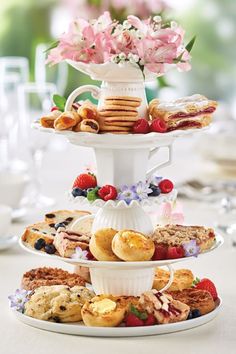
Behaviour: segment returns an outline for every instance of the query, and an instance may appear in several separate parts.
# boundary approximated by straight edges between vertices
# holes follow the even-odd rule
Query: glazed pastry
[[[127,261],[147,261],[151,259],[154,253],[155,248],[154,243],[151,239],[147,237],[143,234],[135,231],[129,230],[120,230],[114,237],[112,241],[112,250],[115,254],[118,257],[122,260]]]
[[[179,269],[174,271],[174,278],[172,283],[170,287],[169,286],[168,291],[173,291],[182,290],[187,288],[191,288],[192,285],[194,280],[194,276],[190,269]],[[154,282],[153,285],[153,289],[160,290],[165,287],[169,280],[170,272],[161,268],[157,268],[155,272]]]
[[[111,228],[105,228],[97,231],[93,234],[90,240],[89,247],[90,251],[97,260],[102,261],[119,261],[119,258],[113,253],[112,248],[112,241],[114,237],[118,231]]]
[[[192,310],[198,309],[202,315],[206,314],[214,310],[215,308],[215,303],[211,294],[207,291],[193,288],[188,288],[190,289],[185,289],[181,291],[169,291],[169,288],[167,292],[167,293],[171,295],[173,298],[186,304],[190,307],[191,311]]]
[[[194,95],[167,102],[162,102],[157,99],[152,100],[149,105],[149,113],[152,119],[160,118],[164,120],[167,126],[167,131],[170,131],[178,129],[182,129],[201,128],[205,126],[209,125],[212,120],[212,115],[216,109],[217,105],[217,102],[208,99],[202,95],[196,94]]]
[[[88,100],[87,100],[82,103],[82,104],[78,109],[77,111],[81,118],[84,119],[88,119],[97,120],[98,118],[98,112],[97,107]]]
[[[77,112],[73,111],[66,111],[68,112],[64,112],[55,120],[54,124],[54,128],[57,130],[68,130],[72,128],[78,124],[81,120],[81,118]]]
[[[77,132],[83,132],[96,133],[94,134],[98,133],[99,129],[99,125],[97,121],[92,119],[83,119],[73,130]]]
[[[62,112],[58,110],[53,110],[55,111],[49,112],[51,113],[47,115],[40,118],[40,122],[41,126],[45,127],[46,128],[54,128],[54,123],[57,118],[62,114]]]
[[[157,226],[153,233],[150,237],[156,244],[160,244],[167,247],[170,246],[180,246],[192,240],[196,240],[196,244],[200,247],[200,251],[202,252],[211,248],[215,241],[215,234],[213,228],[208,228],[201,226],[192,226],[178,225],[170,224],[172,225]]]
[[[81,312],[83,321],[86,326],[103,327],[115,327],[119,325],[123,321],[126,311],[128,304],[126,300],[122,300],[122,297],[117,297],[110,295],[100,295],[95,297],[90,301],[85,303],[83,307]]]
[[[29,300],[25,305],[25,309],[24,314],[27,316],[33,317],[41,320],[67,323],[68,322],[74,322],[81,321],[82,318],[81,313],[81,309],[85,302],[88,301],[96,295],[93,292],[82,286],[75,286],[71,288],[67,286],[61,285],[56,285],[52,286],[42,286],[34,290]]]
[[[54,238],[53,243],[56,249],[60,255],[61,257],[70,258],[75,252],[77,247],[79,247],[83,250],[87,250],[89,246],[90,236],[90,234],[77,233],[73,231],[65,230],[63,228],[59,228]]]
[[[43,286],[60,285],[65,285],[71,287],[78,286],[85,286],[85,281],[82,277],[77,274],[68,272],[64,270],[56,268],[44,267],[40,268],[32,269],[24,274],[22,280],[21,285],[23,289],[28,290],[34,290],[39,287]]]
[[[154,290],[145,292],[140,296],[139,303],[143,310],[147,311],[149,314],[153,314],[156,319],[158,324],[164,324],[178,322],[186,320],[188,316],[190,311],[190,307],[184,303],[180,301],[174,299],[168,294],[166,294]]]

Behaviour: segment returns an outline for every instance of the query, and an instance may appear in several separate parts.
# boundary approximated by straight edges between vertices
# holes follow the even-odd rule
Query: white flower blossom
[[[120,61],[121,60],[125,60],[127,58],[125,53],[120,53],[119,56]]]

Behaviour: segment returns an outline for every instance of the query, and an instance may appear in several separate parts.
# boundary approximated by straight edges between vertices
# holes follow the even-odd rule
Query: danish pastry
[[[112,241],[112,249],[116,256],[125,261],[147,261],[151,259],[154,253],[155,248],[154,243],[151,239],[147,237],[143,234],[135,231],[129,230],[120,230],[114,237]]]
[[[89,245],[89,248],[91,252],[96,259],[100,261],[119,261],[119,258],[113,253],[112,248],[112,241],[117,232],[117,231],[111,228],[105,228],[97,231],[92,235]]]
[[[73,111],[66,111],[68,112],[64,112],[55,120],[54,124],[54,128],[57,130],[67,130],[72,128],[78,124],[81,120],[81,118],[79,114],[77,112]]]
[[[52,128],[54,127],[54,123],[57,118],[62,114],[62,112],[58,110],[55,110],[53,111],[49,114],[40,118],[40,122],[41,126],[42,126],[46,128]]]
[[[96,106],[89,101],[87,100],[85,101],[84,101],[82,105],[79,107],[77,111],[81,118],[84,119],[90,119],[97,120],[98,118],[98,112]]]
[[[84,119],[78,124],[77,124],[73,130],[77,132],[83,132],[98,133],[99,129],[99,125],[97,121],[93,119]]]

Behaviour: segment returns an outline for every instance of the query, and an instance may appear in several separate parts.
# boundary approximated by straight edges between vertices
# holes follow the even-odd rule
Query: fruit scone
[[[181,98],[171,101],[164,101],[162,102],[157,99],[152,100],[149,105],[149,114],[152,119],[161,119],[166,122],[167,127],[167,131],[170,131],[178,129],[182,129],[201,128],[205,126],[209,125],[212,120],[212,115],[215,111],[217,106],[217,102],[212,100],[207,99],[204,95],[196,94],[191,96]]]
[[[26,228],[22,236],[22,241],[23,241],[38,250],[46,251],[48,253],[55,253],[55,247],[53,246],[53,242],[56,235],[58,229],[62,227],[62,228],[69,229],[74,222],[79,218],[90,213],[86,211],[70,210],[58,210],[45,214],[45,220],[31,225]],[[90,220],[86,220],[79,225],[78,230],[76,229],[75,233],[78,233],[89,237],[91,228],[91,224]]]
[[[205,251],[211,248],[215,242],[215,234],[213,228],[208,228],[201,226],[188,226],[182,225],[170,224],[163,226],[157,226],[153,233],[150,237],[154,242],[157,248],[159,246],[165,250],[167,250],[167,257],[162,257],[165,258],[179,258],[176,253],[176,257],[173,256],[170,251],[174,250],[178,251],[181,255],[181,257],[195,255],[196,257],[197,253]],[[196,254],[196,248],[197,247],[198,251]]]

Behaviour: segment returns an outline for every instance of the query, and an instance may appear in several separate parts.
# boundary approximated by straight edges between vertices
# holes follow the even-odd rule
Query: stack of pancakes
[[[99,117],[100,133],[109,133],[126,134],[130,133],[135,122],[139,119],[138,114],[138,110],[137,110],[141,103],[141,99],[137,97],[125,96],[111,96],[104,99],[104,105],[99,111]]]

